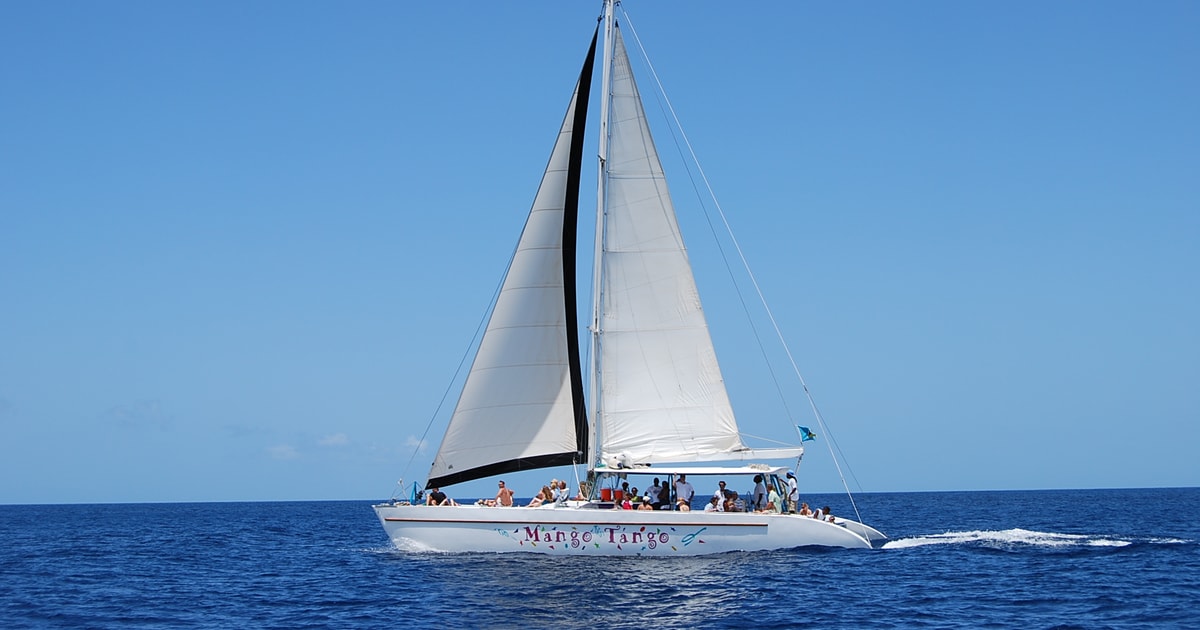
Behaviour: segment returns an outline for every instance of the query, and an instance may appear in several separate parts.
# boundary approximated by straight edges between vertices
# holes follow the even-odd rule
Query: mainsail
[[[579,354],[575,270],[579,186],[586,115],[597,38],[595,34],[540,186],[481,343],[429,475],[428,486],[443,486],[510,471],[578,463],[585,458],[588,437]]]
[[[618,455],[632,463],[646,463],[729,460],[734,452],[744,450],[721,374],[658,154],[655,148],[619,29],[614,28],[614,41],[605,224],[600,314],[598,430],[603,461]]]

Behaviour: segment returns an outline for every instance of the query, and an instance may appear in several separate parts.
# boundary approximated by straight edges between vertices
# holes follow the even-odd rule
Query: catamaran
[[[662,493],[661,510],[622,510],[624,480],[656,477],[670,489],[679,478],[752,476],[786,494],[785,466],[765,462],[800,459],[804,444],[763,450],[745,445],[727,393],[680,230],[615,13],[617,1],[607,0],[531,209],[425,485],[427,490],[528,469],[587,465],[587,476],[579,495],[529,508],[477,504],[435,507],[397,498],[373,507],[392,543],[401,551],[516,552],[606,555],[687,555],[818,546],[870,548],[885,535],[856,520],[815,518],[760,504],[741,511],[682,511],[673,490]],[[600,32],[601,80],[596,221],[587,369],[582,365],[577,292],[576,248],[585,125]]]

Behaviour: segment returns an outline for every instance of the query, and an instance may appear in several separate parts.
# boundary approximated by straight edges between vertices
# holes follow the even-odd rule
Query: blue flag
[[[797,427],[801,433],[802,443],[808,441],[812,441],[817,437],[815,433],[811,432],[808,427],[801,426],[797,425]]]

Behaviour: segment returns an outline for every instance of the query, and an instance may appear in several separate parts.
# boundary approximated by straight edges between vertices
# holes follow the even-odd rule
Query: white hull
[[[566,507],[523,508],[519,507],[383,505],[373,506],[391,542],[401,551],[447,552],[522,552],[567,555],[615,555],[650,556],[700,555],[736,551],[757,551],[809,546],[871,548],[870,538],[883,538],[882,534],[852,521],[829,523],[796,515],[740,513],[721,513],[598,509],[577,504]],[[867,533],[865,537],[850,528]]]

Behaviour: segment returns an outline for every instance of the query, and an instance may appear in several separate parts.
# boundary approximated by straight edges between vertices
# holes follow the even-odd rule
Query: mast
[[[604,0],[604,25],[602,83],[599,124],[600,133],[598,152],[597,199],[593,270],[592,322],[589,328],[591,335],[591,355],[589,387],[591,408],[587,416],[591,417],[588,456],[588,471],[595,470],[600,450],[599,437],[597,433],[600,415],[603,411],[601,406],[599,366],[600,348],[601,283],[602,256],[604,243],[604,217],[606,201],[607,175],[607,160],[609,140],[609,109],[611,98],[611,71],[614,43],[613,33],[615,0]]]

